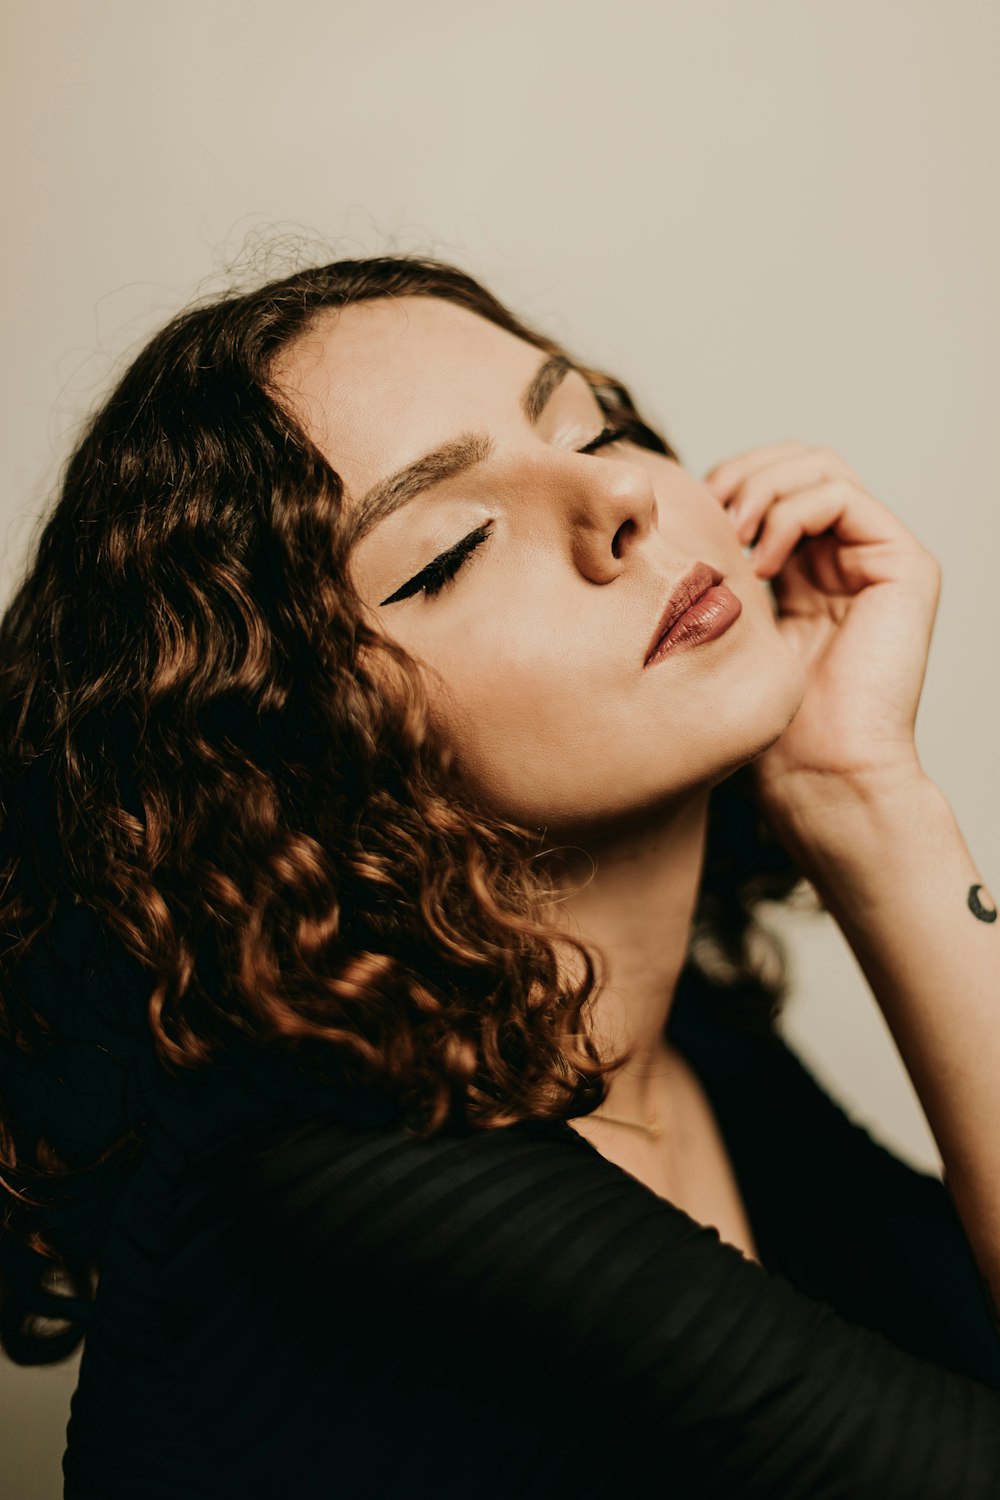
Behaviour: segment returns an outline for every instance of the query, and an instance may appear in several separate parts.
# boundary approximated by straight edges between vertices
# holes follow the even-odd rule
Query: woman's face
[[[624,440],[580,453],[608,424],[585,378],[575,370],[549,382],[526,412],[522,395],[547,358],[544,352],[464,308],[434,297],[372,299],[328,314],[284,353],[277,380],[343,483],[347,512],[367,524],[351,551],[350,573],[372,623],[426,666],[435,721],[456,749],[463,777],[492,811],[534,828],[577,833],[662,809],[681,794],[713,784],[774,742],[794,716],[804,691],[803,669],[776,627],[768,587],[754,575],[719,501],[676,462]],[[717,570],[743,606],[736,621],[717,638],[673,649],[648,667],[643,660],[674,585],[699,561]],[[372,489],[444,444],[462,445],[467,464],[454,474],[442,459],[426,459],[417,477],[427,482],[394,510],[406,487],[402,482],[376,500]],[[470,539],[463,565],[436,593],[433,575],[414,581],[436,558]]]

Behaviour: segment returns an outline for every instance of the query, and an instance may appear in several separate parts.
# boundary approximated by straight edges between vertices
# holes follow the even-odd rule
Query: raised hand
[[[778,822],[786,808],[799,812],[812,796],[829,794],[832,778],[856,790],[898,776],[923,776],[914,744],[914,727],[940,591],[941,566],[891,510],[873,497],[847,463],[831,449],[786,442],[750,450],[713,467],[703,481],[724,507],[744,545],[756,541],[752,564],[760,577],[770,580],[777,606],[777,626],[799,652],[806,668],[807,690],[799,711],[779,740],[754,762],[760,799]]]

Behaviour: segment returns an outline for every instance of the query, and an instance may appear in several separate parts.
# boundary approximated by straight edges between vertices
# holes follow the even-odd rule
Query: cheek
[[[798,683],[766,607],[733,625],[743,635],[719,650],[712,666],[694,650],[682,660],[629,674],[622,669],[622,632],[601,632],[589,642],[549,630],[533,641],[529,632],[466,631],[463,650],[436,660],[442,687],[434,699],[437,730],[456,753],[456,769],[480,804],[498,815],[531,828],[547,826],[550,832],[623,816],[718,779],[771,743],[787,724],[798,703]]]
[[[435,663],[442,683],[432,695],[435,730],[455,750],[458,771],[480,801],[501,816],[532,825],[549,819],[564,796],[563,782],[570,776],[581,786],[580,767],[595,767],[596,751],[608,741],[599,718],[594,694],[581,691],[581,669],[562,652],[544,651],[529,641],[518,641],[518,650],[506,654],[495,640],[470,639],[450,663],[438,658]]]
[[[533,759],[553,752],[566,741],[567,729],[579,715],[580,669],[561,652],[555,653],[528,639],[514,642],[467,636],[461,651],[436,663],[448,690],[438,698],[442,719],[454,742],[481,760],[523,752]]]

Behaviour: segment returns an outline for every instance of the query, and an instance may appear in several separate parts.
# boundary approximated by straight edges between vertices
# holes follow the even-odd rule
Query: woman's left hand
[[[831,786],[848,793],[893,783],[898,776],[923,777],[914,742],[914,727],[940,591],[941,565],[886,506],[870,495],[849,465],[831,449],[790,442],[750,450],[710,469],[704,483],[726,509],[744,546],[760,534],[750,563],[760,578],[770,580],[777,606],[776,626],[800,656],[806,671],[807,690],[798,712],[780,738],[753,763],[760,802],[779,824],[786,812],[800,818],[812,798],[829,803]]]

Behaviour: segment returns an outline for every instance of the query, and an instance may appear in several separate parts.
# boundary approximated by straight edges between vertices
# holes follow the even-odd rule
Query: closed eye
[[[453,580],[468,558],[492,534],[493,522],[487,522],[480,526],[434,560],[380,605],[386,605],[406,599],[421,591],[429,597],[436,597]],[[632,429],[629,425],[610,428],[606,426],[596,437],[576,451],[583,454],[590,454],[605,446],[628,436]]]

